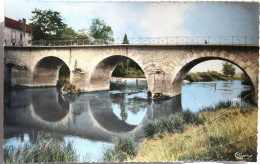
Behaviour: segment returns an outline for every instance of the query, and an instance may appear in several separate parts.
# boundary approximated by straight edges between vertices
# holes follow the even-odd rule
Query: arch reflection
[[[42,90],[33,90],[32,93],[32,104],[35,114],[41,118],[43,120],[50,122],[57,122],[63,119],[68,113],[70,109],[69,101],[66,99],[64,99],[63,95],[56,91],[56,89],[51,89],[47,88],[44,92],[44,94]]]

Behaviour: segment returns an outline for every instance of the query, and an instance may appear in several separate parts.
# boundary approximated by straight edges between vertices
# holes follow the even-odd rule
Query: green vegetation
[[[133,61],[129,59],[126,59],[126,60],[119,64],[115,69],[112,74],[112,76],[117,77],[121,77],[138,78],[145,78],[144,74],[142,70],[138,64]]]
[[[192,73],[187,74],[185,78],[183,79],[186,80],[187,80],[191,82],[207,82],[211,81],[226,80],[240,80],[240,77],[235,76],[229,77],[230,76],[225,76],[222,74],[215,71],[210,71],[206,72],[202,72]]]
[[[235,67],[233,66],[234,65],[228,62],[226,62],[221,65],[223,66],[222,71],[223,73],[226,77],[229,76],[233,77],[235,74]]]
[[[100,44],[104,43],[106,44],[110,41],[114,41],[113,37],[113,33],[112,29],[108,24],[107,26],[103,20],[95,19],[93,19],[92,22],[92,24],[90,28],[90,36],[94,38],[96,40],[94,41],[96,44]],[[99,39],[103,40],[104,41],[99,41]]]
[[[161,136],[165,133],[171,134],[176,133],[181,133],[183,132],[186,125],[189,124],[195,124],[197,125],[202,123],[202,122],[198,117],[198,116],[188,110],[178,114],[168,117],[170,118],[162,118],[156,121],[150,121],[144,125],[143,130],[143,137],[150,139],[154,138],[156,136]]]
[[[234,161],[238,160],[251,161],[256,161],[257,149],[257,107],[249,107],[245,108],[233,108],[230,110],[223,109],[199,112],[198,117],[204,124],[187,124],[183,132],[174,133],[174,134],[166,132],[156,136],[151,140],[144,139],[141,144],[140,149],[137,155],[134,159],[128,159],[128,161],[142,162],[145,161],[197,161]],[[234,153],[241,153],[245,155],[244,158],[236,158]]]
[[[32,17],[30,20],[32,21],[31,25],[33,26],[33,37],[35,40],[42,39],[48,39],[53,37],[57,37],[61,35],[62,31],[66,30],[67,24],[64,23],[60,14],[60,12],[50,10],[46,10],[34,9],[36,10],[32,11],[33,16]]]
[[[62,39],[64,40],[69,39],[90,39],[89,35],[87,33],[84,29],[82,29],[77,32],[73,31],[75,30],[70,27],[69,27],[67,28],[63,31],[62,32],[60,37],[59,38],[57,37],[54,39]],[[89,42],[85,43],[86,44],[90,42],[89,40],[87,41]]]
[[[251,161],[256,161],[257,149],[257,144],[256,140],[257,132],[257,107],[242,107],[240,103],[234,103],[230,101],[226,102],[220,102],[213,106],[202,108],[198,114],[193,113],[188,110],[168,117],[169,118],[163,117],[158,120],[147,122],[143,127],[142,135],[138,142],[131,137],[124,135],[120,135],[114,139],[114,147],[106,150],[103,159],[108,162],[121,161],[133,161],[137,162],[154,161],[205,161],[230,160],[234,161],[238,160]],[[234,157],[235,153],[249,154],[249,157],[245,155],[243,159]]]
[[[248,74],[247,76],[244,72],[241,76],[241,83],[245,85],[251,85],[252,87],[252,83],[249,77],[248,78]]]
[[[49,10],[51,9],[47,10],[36,9],[32,11],[33,16],[30,20],[33,22],[29,25],[33,25],[32,35],[33,33],[33,39],[36,40],[42,40],[40,39],[49,40],[72,39],[87,39],[91,38],[87,35],[86,30],[83,29],[76,33],[73,29],[63,22],[63,19],[60,13],[60,12]]]
[[[68,67],[66,66],[68,65],[63,64],[59,71],[59,80],[57,82],[56,87],[62,91],[70,93],[77,93],[81,92],[81,89],[77,87],[74,85],[70,84],[70,72]],[[81,69],[76,67],[74,71],[72,72],[77,73],[81,73],[82,70]],[[75,66],[77,66],[77,62],[75,62]]]
[[[73,147],[71,143],[65,144],[65,143],[58,140],[52,139],[39,139],[36,143],[32,145],[27,143],[22,147],[20,147],[17,149],[13,147],[5,147],[4,150],[4,162],[7,163],[36,163],[63,162],[77,162],[78,158]]]
[[[193,73],[189,73],[184,79],[189,81],[192,82],[206,82],[213,81],[222,80],[226,80],[226,79],[223,74],[219,73],[215,71],[209,71],[207,72],[203,72]]]
[[[120,135],[114,138],[114,147],[112,148],[108,148],[104,154],[103,159],[103,160],[107,162],[120,161],[120,162],[126,160],[126,159],[130,159],[134,158],[137,154],[138,150],[138,147],[136,143],[133,139],[134,138],[124,135]]]
[[[129,44],[129,41],[126,34],[125,33],[124,38],[122,44]]]

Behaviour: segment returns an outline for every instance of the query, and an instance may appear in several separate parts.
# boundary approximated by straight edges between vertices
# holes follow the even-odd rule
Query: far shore
[[[124,82],[125,80],[128,81],[137,81],[135,80],[142,81],[146,81],[146,78],[132,78],[118,77],[111,77],[110,81],[120,81]]]
[[[125,80],[128,81],[137,81],[135,80],[142,81],[147,81],[146,78],[132,78],[118,77],[111,77],[110,81],[117,82],[115,81],[119,81],[122,82],[120,81],[124,82]],[[183,80],[183,82],[190,82],[187,80]]]

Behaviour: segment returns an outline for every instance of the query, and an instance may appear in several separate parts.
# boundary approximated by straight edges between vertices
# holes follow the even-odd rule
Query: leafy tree
[[[112,29],[108,24],[107,26],[103,20],[102,21],[98,19],[94,19],[93,21],[92,19],[92,24],[90,28],[90,36],[94,38],[96,43],[103,43],[98,41],[99,39],[103,40],[105,44],[107,44],[109,40],[110,41],[114,41],[113,37],[113,33]]]
[[[64,30],[64,32],[63,30],[59,39],[89,39],[89,36],[85,33],[84,33],[79,30],[79,32],[75,32],[71,27],[67,28]]]
[[[122,44],[129,44],[129,41],[126,34],[125,33],[124,38]]]
[[[223,68],[222,67],[222,71],[225,76],[229,76],[229,74],[232,78],[235,74],[235,67],[230,63],[226,62],[222,64]]]
[[[60,12],[50,10],[46,10],[34,9],[36,10],[32,11],[33,16],[32,17],[30,20],[32,21],[31,25],[33,26],[33,37],[35,40],[42,39],[56,39],[56,38],[61,36],[62,32],[66,29],[67,25],[67,24],[64,23],[62,18],[60,14]]]

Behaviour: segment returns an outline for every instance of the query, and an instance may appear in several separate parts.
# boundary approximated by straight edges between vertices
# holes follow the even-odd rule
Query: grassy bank
[[[237,76],[231,77],[227,77],[222,74],[215,71],[207,71],[209,72],[205,72],[189,73],[190,74],[186,75],[185,80],[187,80],[191,82],[205,82],[221,80],[238,80],[241,78],[239,77],[235,77]]]
[[[31,144],[26,143],[23,147],[16,148],[12,147],[5,147],[4,150],[4,162],[7,163],[28,163],[57,162],[77,162],[78,158],[73,147],[71,143],[66,144],[58,140],[54,139],[38,139],[40,140],[36,143],[31,145]]]
[[[195,114],[187,110],[181,113],[167,117],[163,117],[158,120],[153,121],[149,121],[143,126],[141,138],[134,140],[135,138],[124,135],[114,138],[114,147],[108,148],[104,154],[103,160],[108,162],[123,161],[133,161],[137,162],[156,161],[236,161],[240,160],[247,161],[256,161],[257,149],[257,107],[240,107],[240,103],[235,104],[231,101],[221,102],[213,106],[202,108],[199,113]]]
[[[144,139],[141,143],[139,152],[135,158],[129,161],[189,161],[231,161],[241,160],[248,161],[256,161],[257,149],[257,107],[248,107],[246,108],[238,108],[227,110],[219,109],[221,110],[205,110],[199,113],[198,116],[204,123],[199,125],[191,124],[187,125],[182,132],[178,132],[173,134],[166,133],[155,136],[153,139]],[[242,153],[245,158],[236,158],[234,153]],[[241,154],[237,154],[237,156],[241,156]]]

